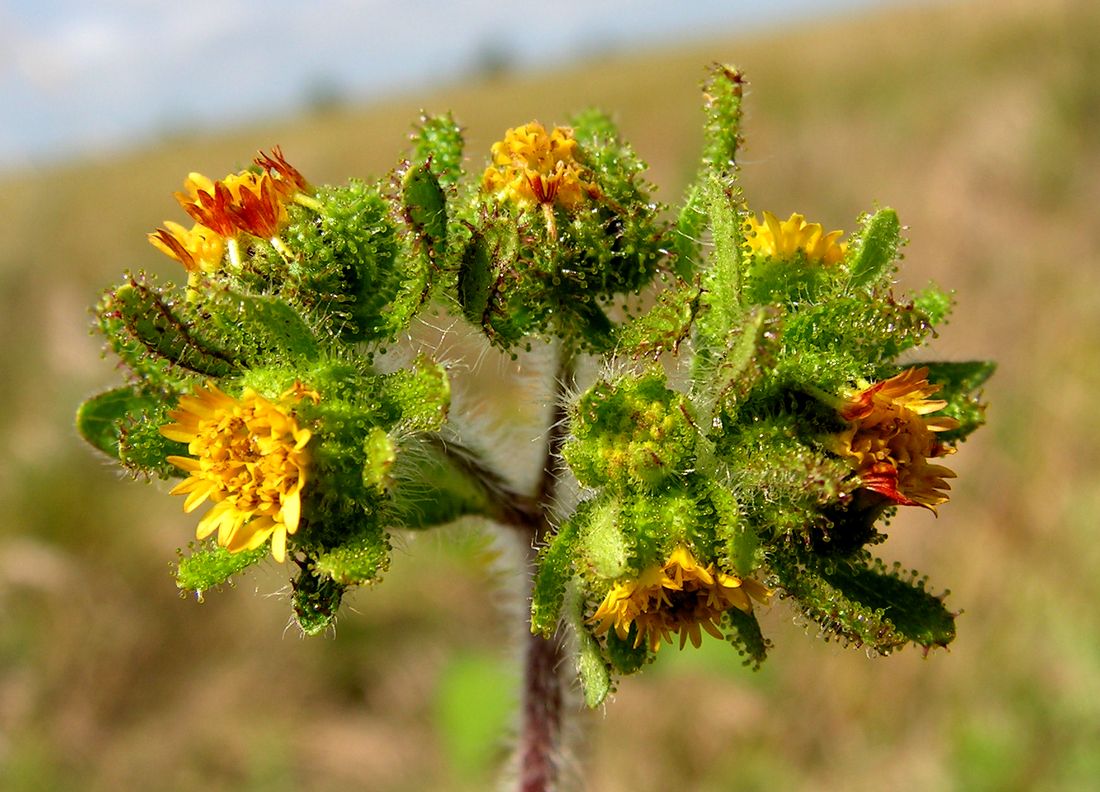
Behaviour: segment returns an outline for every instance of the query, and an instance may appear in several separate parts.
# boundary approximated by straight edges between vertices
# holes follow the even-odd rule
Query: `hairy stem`
[[[547,792],[556,788],[558,777],[558,760],[561,750],[563,696],[560,672],[564,657],[561,643],[554,636],[548,639],[529,632],[526,645],[521,722],[518,750],[519,788],[521,792]],[[568,431],[563,393],[574,386],[575,378],[574,360],[569,351],[562,351],[559,363],[543,467],[535,499],[537,517],[525,526],[529,539],[527,558],[529,579],[533,579],[537,550],[552,529],[552,516],[557,493],[560,452]]]
[[[575,364],[571,352],[563,350],[558,365],[541,474],[533,495],[517,492],[474,450],[453,439],[428,438],[433,448],[447,459],[451,470],[461,476],[477,494],[470,511],[516,530],[526,545],[525,561],[529,589],[533,583],[538,551],[553,528],[555,504],[558,498],[559,468],[562,447],[567,437],[567,418],[564,394],[575,387]],[[563,700],[560,672],[564,658],[562,644],[555,638],[547,639],[528,630],[525,647],[521,721],[516,761],[520,792],[551,792],[558,784],[558,761],[561,751]]]

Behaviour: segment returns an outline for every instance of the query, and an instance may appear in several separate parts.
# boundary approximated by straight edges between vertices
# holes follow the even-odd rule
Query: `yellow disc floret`
[[[803,255],[808,262],[832,265],[842,260],[847,246],[837,241],[844,232],[837,230],[826,233],[822,225],[815,223],[807,223],[802,215],[793,213],[787,221],[781,221],[772,213],[765,211],[762,222],[751,216],[748,221],[747,245],[752,253],[780,260],[791,260]]]
[[[615,583],[591,618],[596,635],[613,630],[620,640],[626,640],[633,624],[636,629],[634,647],[645,645],[652,651],[657,651],[663,641],[671,641],[672,634],[679,634],[681,649],[689,639],[695,648],[701,644],[701,629],[718,638],[723,638],[720,627],[722,615],[732,607],[747,613],[752,611],[751,598],[765,603],[771,597],[771,591],[756,581],[739,577],[717,570],[714,564],[702,566],[685,546],[674,550],[664,564],[648,566],[635,578]]]
[[[201,540],[217,531],[217,542],[232,552],[257,548],[270,539],[272,557],[281,562],[285,559],[287,535],[296,533],[300,523],[302,491],[307,482],[309,455],[307,446],[313,433],[299,425],[285,403],[298,395],[294,390],[281,403],[270,401],[247,388],[239,399],[227,395],[211,384],[196,388],[193,395],[180,397],[178,409],[168,413],[175,422],[159,429],[166,438],[187,443],[189,456],[170,456],[167,460],[188,473],[189,477],[170,492],[186,496],[184,511],[190,513],[208,499],[216,504],[200,521],[195,535]]]
[[[589,196],[597,194],[595,186],[585,180],[583,170],[574,158],[577,143],[569,127],[555,127],[549,134],[540,123],[533,122],[507,130],[504,139],[493,144],[492,151],[493,164],[485,170],[482,180],[483,189],[503,201],[511,202],[522,208],[557,205],[569,210],[574,209]]]

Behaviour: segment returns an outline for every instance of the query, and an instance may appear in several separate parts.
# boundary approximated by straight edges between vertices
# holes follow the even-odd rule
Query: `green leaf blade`
[[[220,546],[209,544],[196,549],[188,557],[181,554],[176,571],[177,587],[183,591],[191,592],[200,598],[206,592],[228,583],[234,575],[261,561],[269,553],[266,545],[259,548],[233,553]]]
[[[897,213],[892,209],[886,208],[878,211],[866,219],[859,235],[852,243],[853,250],[849,255],[849,290],[869,289],[889,278],[901,243],[901,228]]]

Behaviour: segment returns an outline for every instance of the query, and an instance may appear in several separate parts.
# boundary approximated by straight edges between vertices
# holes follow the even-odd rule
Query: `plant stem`
[[[546,638],[529,632],[526,645],[521,722],[518,750],[519,792],[549,792],[557,787],[558,776],[558,762],[561,752],[563,697],[560,670],[564,656],[561,642],[554,637]],[[533,581],[537,550],[552,529],[552,516],[557,493],[559,455],[567,434],[567,425],[563,393],[575,385],[575,369],[573,355],[568,351],[561,351],[542,473],[536,495],[537,519],[528,522],[529,540],[527,559],[529,581]]]
[[[563,658],[560,642],[532,634],[527,639],[525,663],[521,729],[519,745],[519,791],[524,792],[549,792],[555,788],[558,774],[557,757],[560,753],[562,694],[559,667]]]
[[[568,433],[564,393],[575,388],[575,362],[572,354],[564,349],[560,354],[540,480],[533,494],[520,493],[511,488],[502,476],[485,463],[477,452],[456,441],[429,440],[437,452],[446,457],[453,471],[462,476],[479,495],[476,499],[476,513],[517,531],[526,545],[525,562],[529,592],[533,584],[538,551],[554,528],[554,514],[558,493],[560,452]],[[561,642],[554,637],[548,639],[528,631],[525,646],[520,729],[516,761],[520,792],[550,792],[557,787],[562,728],[563,698],[560,670],[565,658]]]

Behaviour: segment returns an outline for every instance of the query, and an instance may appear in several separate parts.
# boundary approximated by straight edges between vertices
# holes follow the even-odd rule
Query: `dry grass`
[[[176,598],[166,567],[193,525],[158,488],[126,484],[75,440],[70,417],[77,400],[116,377],[86,333],[86,305],[127,266],[172,271],[143,241],[145,232],[175,212],[168,194],[187,171],[225,172],[276,141],[315,182],[381,172],[393,164],[417,107],[452,109],[466,125],[473,160],[504,127],[534,116],[550,123],[590,103],[612,108],[671,201],[693,169],[699,117],[695,87],[708,60],[735,60],[752,79],[744,185],[756,207],[805,212],[833,227],[848,227],[873,198],[894,206],[911,228],[904,281],[916,287],[932,278],[959,291],[958,313],[928,354],[949,359],[996,358],[1002,367],[988,388],[990,423],[952,461],[960,474],[955,497],[938,521],[922,513],[897,520],[884,553],[933,574],[933,586],[952,586],[950,603],[965,610],[953,650],[923,659],[915,651],[878,661],[812,640],[780,604],[765,618],[777,644],[765,671],[751,675],[722,645],[676,654],[624,685],[606,712],[582,716],[590,735],[583,759],[590,789],[1086,789],[1100,773],[1100,545],[1094,537],[1100,506],[1100,426],[1094,404],[1100,388],[1100,180],[1100,11],[1085,2],[984,2],[887,13],[744,41],[735,37],[537,76],[518,76],[363,110],[342,110],[211,138],[182,137],[126,157],[13,178],[0,191],[5,243],[0,250],[0,427],[7,442],[0,469],[4,522],[0,560],[0,785],[12,790],[93,789],[237,790],[484,789],[495,755],[490,751],[459,766],[451,716],[439,709],[458,664],[506,662],[515,627],[495,609],[501,585],[476,562],[484,548],[464,534],[419,538],[400,551],[387,584],[355,596],[335,639],[299,640],[285,625],[284,575],[272,565],[201,605]]]

